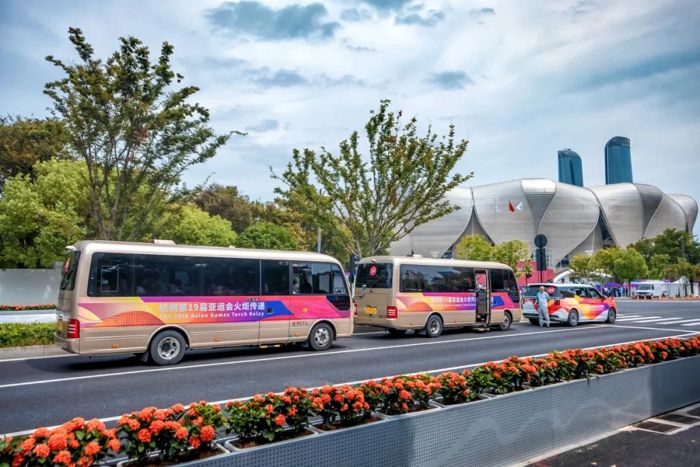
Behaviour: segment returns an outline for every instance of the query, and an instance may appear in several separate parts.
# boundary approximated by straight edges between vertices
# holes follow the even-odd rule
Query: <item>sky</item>
[[[240,130],[248,135],[233,137],[214,159],[191,169],[183,178],[189,187],[208,180],[237,187],[254,200],[273,200],[276,181],[270,178],[269,165],[279,174],[290,160],[293,148],[325,148],[333,152],[355,130],[362,131],[371,110],[378,108],[381,99],[391,99],[393,109],[418,118],[421,127],[444,135],[453,122],[459,138],[469,139],[468,151],[456,167],[459,173],[475,172],[468,184],[474,186],[521,178],[539,177],[557,179],[557,149],[570,148],[582,155],[585,186],[604,185],[604,145],[613,135],[631,138],[634,182],[654,184],[667,193],[684,193],[700,201],[700,33],[700,2],[643,0],[507,0],[382,0],[152,1],[47,1],[0,1],[0,113],[40,117],[48,116],[49,98],[41,93],[45,83],[62,76],[44,57],[50,54],[61,60],[78,60],[67,36],[68,27],[80,27],[101,58],[117,49],[119,36],[136,36],[151,48],[154,60],[163,41],[174,45],[173,68],[185,76],[183,83],[202,88],[194,99],[211,110],[211,125],[219,131]]]

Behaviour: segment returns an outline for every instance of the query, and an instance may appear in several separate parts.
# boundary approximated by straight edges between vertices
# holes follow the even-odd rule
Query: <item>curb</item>
[[[47,345],[43,346],[40,345],[36,346],[16,347],[0,348],[0,363],[4,360],[36,357],[40,357],[64,355],[68,355],[63,349],[54,345]]]

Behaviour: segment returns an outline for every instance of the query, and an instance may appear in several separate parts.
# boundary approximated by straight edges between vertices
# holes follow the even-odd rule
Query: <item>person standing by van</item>
[[[544,286],[540,286],[539,291],[536,296],[538,304],[539,324],[541,328],[545,323],[547,327],[550,327],[550,320],[548,310],[548,301],[550,297],[545,291]]]

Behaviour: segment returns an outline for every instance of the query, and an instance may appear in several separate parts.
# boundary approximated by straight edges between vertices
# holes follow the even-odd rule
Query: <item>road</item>
[[[550,329],[533,326],[528,322],[514,324],[510,331],[447,331],[438,340],[409,334],[398,338],[377,331],[357,334],[351,338],[337,341],[329,352],[314,352],[295,346],[272,349],[245,348],[191,351],[177,367],[150,367],[131,356],[90,357],[75,356],[43,357],[0,362],[0,433],[14,433],[42,426],[56,425],[76,416],[113,420],[122,414],[151,405],[161,407],[198,400],[220,401],[251,396],[259,392],[280,391],[287,385],[308,387],[359,381],[398,374],[426,371],[432,373],[463,368],[514,355],[529,356],[544,354],[556,349],[597,347],[639,340],[700,333],[700,302],[661,302],[645,303],[620,301],[618,324],[584,324],[574,328],[556,324]]]

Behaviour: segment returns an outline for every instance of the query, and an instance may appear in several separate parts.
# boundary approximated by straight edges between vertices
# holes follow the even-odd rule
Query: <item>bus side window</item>
[[[133,296],[133,255],[114,253],[94,253],[92,257],[88,290],[88,296],[99,297],[128,297]]]
[[[290,269],[288,261],[261,260],[261,295],[269,296],[282,295],[290,295]]]
[[[491,292],[502,292],[506,291],[505,289],[503,273],[504,271],[500,269],[489,269],[491,281]]]

